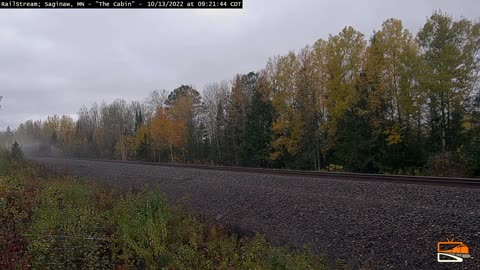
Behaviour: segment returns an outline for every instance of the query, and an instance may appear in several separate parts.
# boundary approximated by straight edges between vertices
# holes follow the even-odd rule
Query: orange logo
[[[437,261],[443,263],[448,263],[463,262],[463,259],[472,258],[470,254],[468,246],[461,242],[453,242],[453,239],[448,241],[446,242],[437,242]]]

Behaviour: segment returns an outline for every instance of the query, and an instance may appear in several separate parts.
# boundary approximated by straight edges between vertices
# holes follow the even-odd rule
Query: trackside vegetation
[[[122,192],[87,181],[79,180],[23,160],[16,145],[9,151],[2,151],[0,161],[0,269],[327,269],[324,257],[310,252],[306,249],[296,250],[272,246],[261,235],[250,238],[238,235],[219,226],[206,225],[178,208],[168,204],[163,194],[158,190],[151,188],[138,191]]]

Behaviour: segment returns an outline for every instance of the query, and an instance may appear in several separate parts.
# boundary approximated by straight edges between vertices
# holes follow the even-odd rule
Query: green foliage
[[[271,134],[272,116],[272,105],[267,101],[262,100],[261,92],[256,91],[254,92],[247,116],[247,122],[245,130],[242,137],[242,142],[240,146],[241,165],[245,166],[254,167],[267,167],[269,163],[269,143]]]
[[[430,127],[429,134],[430,143],[434,152],[443,151],[453,151],[460,146],[458,138],[462,135],[461,122],[466,109],[465,105],[471,96],[477,82],[477,75],[480,63],[477,56],[480,49],[480,31],[478,31],[480,24],[475,24],[465,19],[456,21],[451,17],[436,11],[430,18],[418,34],[419,41],[425,52],[423,56],[423,66],[420,79],[421,86],[426,92],[429,112],[428,119]]]
[[[109,267],[109,258],[107,252],[108,239],[105,231],[108,225],[106,215],[97,209],[96,204],[94,189],[86,184],[65,182],[58,181],[50,184],[41,191],[39,205],[34,211],[28,239],[28,252],[32,259],[32,265],[36,268],[75,269],[96,269]]]
[[[472,175],[476,176],[480,176],[480,126],[470,130],[467,135],[469,139],[465,141],[467,142],[460,149],[460,153],[465,157],[466,165],[469,171]]]
[[[257,87],[258,73],[251,72],[245,75],[237,74],[232,82],[231,92],[229,95],[226,106],[226,130],[225,139],[228,144],[228,159],[232,161],[229,164],[239,166],[244,159],[242,155],[246,154],[245,149],[241,150],[241,145],[246,136],[250,136],[252,133],[245,135],[247,125],[254,123],[248,123],[248,114],[254,92],[258,91]],[[250,143],[248,141],[244,148]]]
[[[336,164],[342,164],[346,170],[362,172],[377,171],[382,169],[379,164],[379,162],[382,157],[383,151],[378,147],[378,143],[372,135],[372,131],[366,119],[353,112],[349,112],[338,122],[337,135],[337,145],[335,150],[333,159]]]
[[[271,248],[264,237],[258,236],[253,239],[251,244],[244,247],[244,253],[245,255],[243,259],[242,269],[283,269],[287,270],[292,269],[326,269],[324,258],[321,256],[315,255],[307,251],[299,251],[292,253],[285,248],[279,247]]]
[[[148,141],[147,136],[145,133],[143,137],[141,140],[140,144],[139,144],[136,152],[136,156],[137,160],[150,161],[152,158],[152,146],[150,142]]]
[[[22,150],[20,146],[16,140],[12,145],[11,147],[10,154],[9,156],[11,161],[16,162],[20,162],[24,160],[24,155]]]
[[[123,260],[135,266],[145,266],[150,269],[159,268],[166,265],[169,259],[167,255],[168,241],[172,242],[168,226],[172,215],[163,196],[156,192],[145,192],[147,193],[135,194],[129,193],[125,195],[116,206],[114,210],[115,225],[118,229],[116,233],[117,245],[121,247]]]

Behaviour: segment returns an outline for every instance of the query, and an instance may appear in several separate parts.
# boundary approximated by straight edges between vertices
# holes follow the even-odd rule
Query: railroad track
[[[222,171],[256,173],[272,175],[305,177],[320,178],[325,177],[339,179],[344,179],[354,181],[378,181],[396,183],[418,184],[425,185],[435,185],[459,187],[474,188],[480,188],[480,179],[472,178],[435,177],[429,176],[409,176],[391,175],[375,174],[355,173],[333,172],[308,171],[300,170],[271,169],[244,167],[220,166],[206,165],[184,164],[179,164],[137,161],[127,161],[96,159],[74,158],[61,158],[63,159],[80,160],[100,162],[122,163],[155,166],[160,166],[186,168]]]

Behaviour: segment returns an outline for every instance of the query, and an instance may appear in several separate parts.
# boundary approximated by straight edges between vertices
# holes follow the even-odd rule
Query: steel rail
[[[276,169],[257,168],[247,167],[221,166],[189,164],[178,164],[154,162],[136,161],[127,161],[113,160],[80,158],[60,157],[55,159],[81,160],[85,161],[119,163],[143,165],[185,168],[206,170],[227,171],[234,172],[255,173],[271,175],[290,176],[297,177],[330,178],[351,180],[370,181],[376,181],[396,183],[421,184],[426,185],[438,185],[458,187],[480,188],[480,179],[472,178],[435,177],[431,176],[416,176],[394,175],[377,174],[357,173],[335,172],[312,171],[298,170]],[[53,157],[45,157],[49,158]]]

